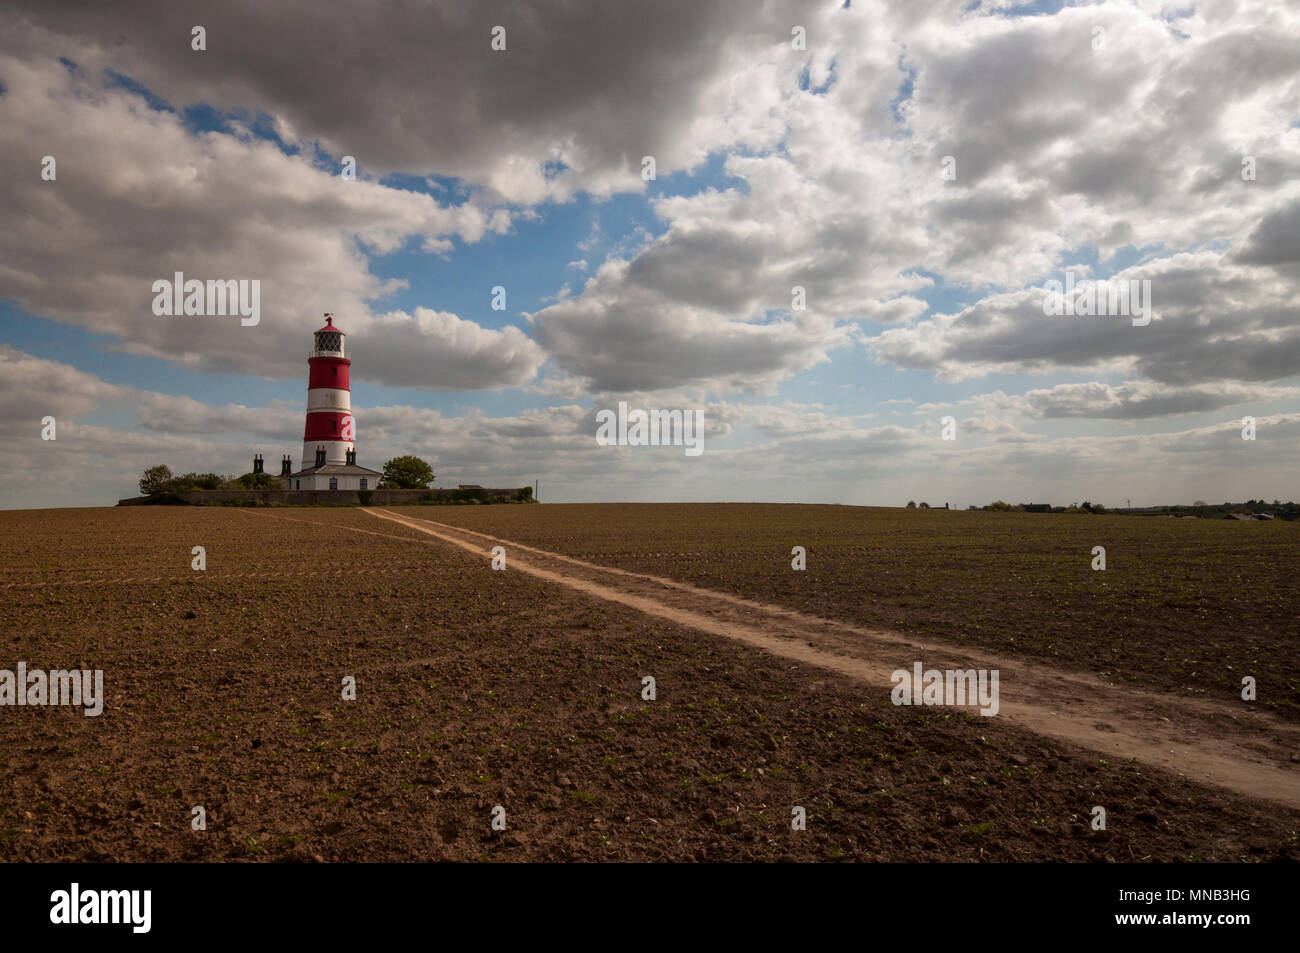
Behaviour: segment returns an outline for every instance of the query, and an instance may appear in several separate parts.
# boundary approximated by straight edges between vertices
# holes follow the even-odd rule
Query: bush
[[[172,478],[172,471],[165,465],[157,465],[145,469],[139,482],[139,488],[142,495],[147,496],[154,496],[166,492],[167,485]]]
[[[225,482],[219,474],[207,473],[202,474],[190,472],[167,481],[163,488],[165,492],[177,493],[192,490],[213,490],[221,488]]]
[[[241,489],[274,489],[279,488],[279,479],[267,473],[256,473],[250,472],[226,483],[225,488],[234,490]]]
[[[359,490],[357,491],[359,502],[363,505],[369,505],[372,498],[373,490]]]

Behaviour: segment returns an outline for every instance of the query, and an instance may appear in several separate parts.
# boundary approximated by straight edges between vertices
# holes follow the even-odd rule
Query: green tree
[[[383,466],[383,479],[386,486],[403,489],[426,489],[435,479],[433,471],[427,462],[415,456],[407,455],[390,459]]]
[[[172,478],[172,473],[169,467],[165,465],[156,465],[143,471],[139,484],[139,488],[142,495],[151,496],[164,492],[168,483]]]
[[[279,488],[280,482],[278,478],[266,473],[257,473],[249,472],[227,482],[222,485],[228,489],[272,489]]]

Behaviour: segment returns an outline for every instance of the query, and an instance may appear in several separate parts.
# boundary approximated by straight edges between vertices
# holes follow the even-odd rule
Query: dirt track
[[[1242,704],[1239,711],[1211,703],[1117,688],[1093,677],[883,631],[852,626],[649,575],[604,567],[474,531],[382,510],[365,510],[372,515],[414,529],[490,559],[493,544],[506,547],[508,571],[517,571],[686,626],[744,642],[771,653],[841,673],[889,692],[891,672],[920,660],[926,668],[997,669],[1001,674],[1001,703],[998,715],[1039,734],[1069,741],[1117,758],[1129,758],[1246,795],[1300,809],[1300,769],[1288,759],[1300,740],[1300,729]]]

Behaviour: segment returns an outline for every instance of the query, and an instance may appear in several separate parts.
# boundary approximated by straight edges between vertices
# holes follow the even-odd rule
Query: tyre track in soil
[[[921,661],[926,669],[997,669],[1000,673],[1000,706],[997,716],[1026,729],[1119,759],[1132,759],[1199,782],[1300,810],[1300,768],[1289,760],[1300,747],[1300,728],[1246,705],[1235,711],[1225,704],[1117,687],[1093,676],[885,630],[850,625],[657,576],[598,565],[498,537],[426,519],[401,516],[384,509],[361,510],[491,560],[493,544],[506,547],[507,568],[697,630],[748,644],[778,656],[860,680],[888,698],[892,672]],[[327,524],[361,533],[370,531]]]

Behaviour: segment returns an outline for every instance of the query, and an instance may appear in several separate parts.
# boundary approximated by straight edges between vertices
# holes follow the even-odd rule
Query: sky
[[[1109,506],[1300,497],[1300,8],[1286,0],[1158,3],[671,0],[662,3],[229,0],[210,3],[7,0],[0,12],[0,418],[2,508],[101,506],[135,494],[142,469],[244,474],[259,451],[275,473],[282,454],[301,457],[308,350],[326,311],[348,335],[358,463],[375,469],[401,453],[429,460],[439,485],[540,486],[542,501],[772,501],[878,505],[1097,501]],[[598,442],[597,413],[618,406],[703,413],[703,451]],[[156,315],[154,282],[185,278],[259,281],[258,323],[230,315]],[[1143,289],[1149,312],[1049,314],[1050,281],[1112,279]]]

